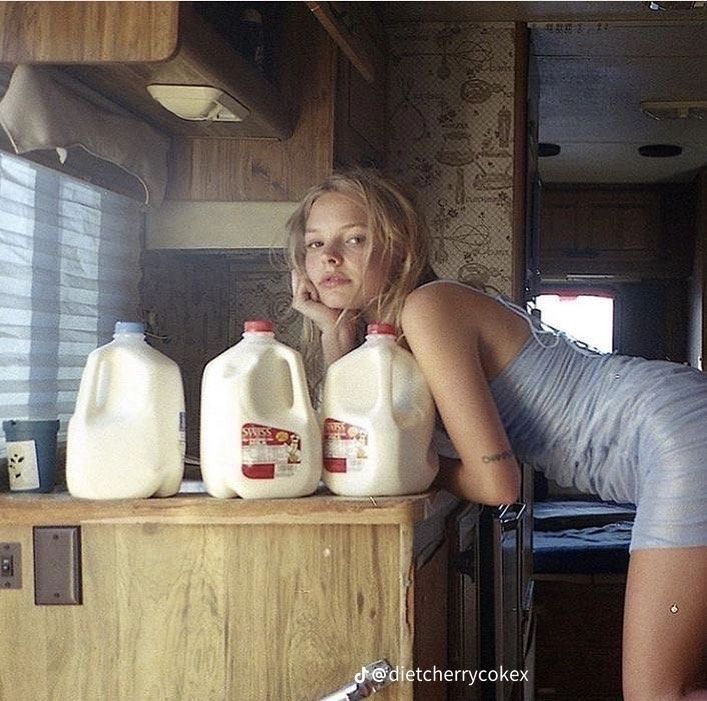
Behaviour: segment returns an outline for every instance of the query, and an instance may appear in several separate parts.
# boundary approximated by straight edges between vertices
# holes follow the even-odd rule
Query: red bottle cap
[[[391,335],[396,336],[397,332],[395,326],[391,324],[382,322],[376,322],[367,325],[367,335]]]
[[[273,332],[274,328],[273,322],[266,320],[249,320],[244,322],[244,332]]]

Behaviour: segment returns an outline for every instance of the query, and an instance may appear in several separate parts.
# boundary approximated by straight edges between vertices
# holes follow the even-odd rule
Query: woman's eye
[[[321,241],[313,240],[315,241],[310,241],[305,243],[305,248],[311,250],[313,250],[319,248],[323,245]]]
[[[366,240],[366,236],[361,234],[357,234],[350,237],[346,242],[356,245],[360,245],[365,244]]]

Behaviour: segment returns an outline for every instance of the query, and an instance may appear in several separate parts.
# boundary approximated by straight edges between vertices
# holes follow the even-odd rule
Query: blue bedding
[[[628,565],[629,550],[635,507],[629,504],[616,504],[608,502],[566,500],[538,502],[534,503],[533,568],[535,573],[550,574],[555,573],[570,574],[609,574],[626,573]]]
[[[538,531],[557,531],[572,528],[583,528],[593,526],[601,526],[620,521],[633,521],[636,509],[633,504],[619,504],[612,502],[585,500],[552,500],[535,502],[533,506],[534,530]]]

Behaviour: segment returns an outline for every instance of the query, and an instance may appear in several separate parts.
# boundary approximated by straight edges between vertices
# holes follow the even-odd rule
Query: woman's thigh
[[[641,549],[632,551],[629,567],[624,615],[623,654],[623,684],[625,701],[658,701],[680,699],[707,700],[707,586],[707,546],[699,547]]]

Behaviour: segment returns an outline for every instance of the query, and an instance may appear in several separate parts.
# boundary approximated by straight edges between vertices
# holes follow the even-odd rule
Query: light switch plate
[[[4,542],[0,544],[0,589],[21,589],[22,584],[21,571],[21,544]]]
[[[35,605],[76,605],[82,603],[80,556],[80,529],[77,525],[67,527],[34,527],[34,557]]]

